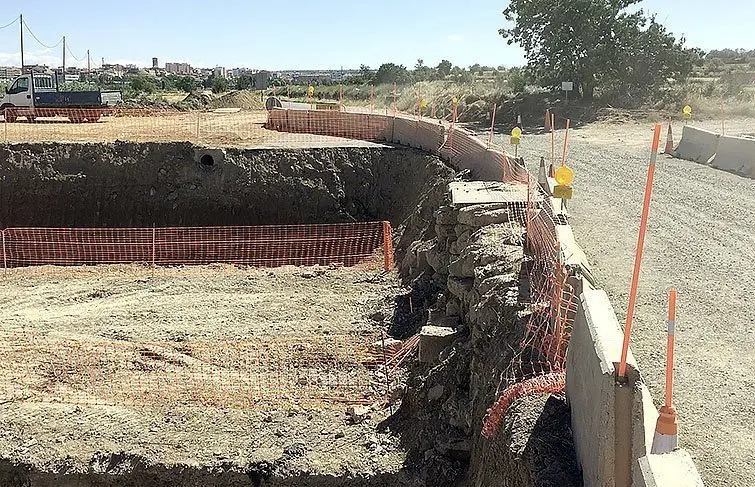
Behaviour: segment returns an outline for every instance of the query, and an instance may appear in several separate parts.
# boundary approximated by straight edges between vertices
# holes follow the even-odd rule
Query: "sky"
[[[524,64],[523,52],[516,46],[509,46],[497,31],[506,25],[502,12],[509,0],[382,0],[376,3],[357,0],[215,0],[210,2],[193,0],[129,0],[125,1],[36,0],[18,3],[0,9],[0,28],[22,12],[31,31],[45,44],[54,46],[65,34],[71,53],[67,57],[66,65],[86,66],[86,50],[90,49],[93,65],[101,62],[150,66],[152,57],[157,57],[161,67],[166,62],[188,62],[197,67],[242,67],[273,70],[358,68],[362,63],[374,68],[387,61],[414,67],[420,57],[426,65],[436,66],[443,58],[463,67],[475,64],[512,66]],[[755,49],[755,29],[751,26],[755,13],[755,0],[644,0],[640,5],[676,34],[685,36],[688,45],[705,49],[740,48]],[[20,66],[19,28],[16,24],[0,31],[0,66]],[[27,34],[25,44],[25,63],[58,66],[62,60],[62,48],[46,49]]]

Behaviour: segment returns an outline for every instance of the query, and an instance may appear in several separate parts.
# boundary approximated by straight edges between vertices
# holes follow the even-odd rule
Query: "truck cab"
[[[6,92],[0,102],[0,107],[6,107],[10,106],[31,108],[34,104],[33,96],[33,92],[43,92],[57,91],[55,80],[53,75],[34,75],[26,74],[20,76],[14,80],[10,87],[6,88]],[[33,91],[30,88],[30,82],[33,82]]]

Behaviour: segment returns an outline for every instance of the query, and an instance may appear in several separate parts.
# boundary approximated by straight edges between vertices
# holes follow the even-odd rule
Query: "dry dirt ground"
[[[680,413],[680,444],[691,452],[707,486],[755,486],[755,375],[755,296],[755,181],[696,163],[659,156],[631,346],[657,405],[663,400],[666,329],[666,291],[672,287],[679,289],[676,336],[676,387],[674,399]],[[570,132],[567,162],[575,171],[575,197],[569,206],[576,238],[589,258],[600,284],[609,294],[620,321],[624,323],[652,136],[650,123],[594,124]],[[540,156],[550,157],[550,135],[524,135],[519,150],[535,173]],[[727,134],[755,133],[755,120],[727,121]],[[695,124],[711,130],[720,130],[720,120]],[[674,124],[676,143],[681,135],[681,124]],[[563,147],[563,130],[556,139],[559,150]],[[500,144],[509,140],[499,136]],[[660,148],[665,141],[665,126]]]
[[[310,370],[302,377],[303,364],[321,352],[316,345],[340,340],[340,364],[353,368],[343,356],[350,345],[344,335],[370,338],[381,333],[390,318],[399,286],[393,273],[337,268],[283,268],[272,270],[242,270],[203,268],[205,272],[154,276],[126,267],[104,266],[43,275],[14,271],[5,276],[0,287],[0,323],[3,335],[32,337],[31,343],[2,342],[4,372],[0,374],[0,458],[30,464],[44,470],[74,472],[89,469],[118,471],[136,463],[239,468],[262,462],[279,475],[307,473],[348,477],[398,472],[405,458],[396,438],[375,428],[389,412],[375,407],[369,418],[355,426],[345,413],[347,404],[329,403],[311,407],[297,405],[297,391],[333,383],[336,371]],[[205,384],[209,379],[201,374],[214,374],[219,381],[234,380],[233,365],[223,361],[235,343],[267,343],[296,342],[308,356],[292,356],[270,364],[255,379],[285,385],[292,372],[298,374],[291,390],[282,395],[266,390],[267,398],[251,405],[232,401],[246,390],[235,386],[204,397],[219,400],[218,407],[181,407],[169,401],[193,396],[164,394],[183,381]],[[73,356],[61,357],[64,346],[44,347],[72,339],[89,345],[73,349]],[[205,366],[198,373],[181,376],[175,369],[192,367],[199,361]],[[341,374],[342,390],[361,392]],[[162,381],[139,385],[137,377],[162,377]],[[148,407],[126,407],[119,403],[135,399]],[[89,360],[95,349],[111,351]],[[258,383],[247,391],[251,397],[259,393]],[[267,355],[271,348],[245,350]],[[210,348],[192,349],[194,343],[210,344]],[[142,387],[147,395],[127,394]],[[234,357],[243,365],[244,357]]]
[[[38,123],[28,123],[22,119],[14,123],[0,122],[0,141],[8,143],[25,142],[110,142],[118,140],[145,142],[188,141],[200,144],[234,147],[270,147],[287,146],[298,143],[315,143],[319,146],[363,146],[365,142],[333,137],[313,136],[306,134],[289,134],[266,130],[262,127],[268,117],[265,110],[242,110],[227,112],[188,112],[146,116],[105,116],[96,123],[72,123],[62,118],[38,119]]]

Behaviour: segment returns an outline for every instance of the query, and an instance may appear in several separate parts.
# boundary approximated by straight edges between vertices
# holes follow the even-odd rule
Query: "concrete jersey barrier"
[[[719,140],[717,152],[711,160],[710,163],[713,167],[738,174],[746,177],[755,178],[755,139],[741,137],[721,136]]]
[[[686,124],[683,129],[682,137],[678,145],[671,154],[675,157],[704,164],[707,164],[717,151],[719,140],[719,134],[701,129]]]

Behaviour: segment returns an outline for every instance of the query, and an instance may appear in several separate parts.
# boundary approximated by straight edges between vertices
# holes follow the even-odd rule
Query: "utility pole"
[[[62,44],[63,50],[62,64],[63,78],[63,83],[65,83],[66,69],[66,38],[64,35]]]
[[[21,58],[21,69],[22,75],[24,72],[24,27],[23,16],[21,13],[19,17],[20,19],[20,36]]]
[[[90,75],[91,71],[91,65],[90,52],[91,51],[87,50],[87,75]]]

